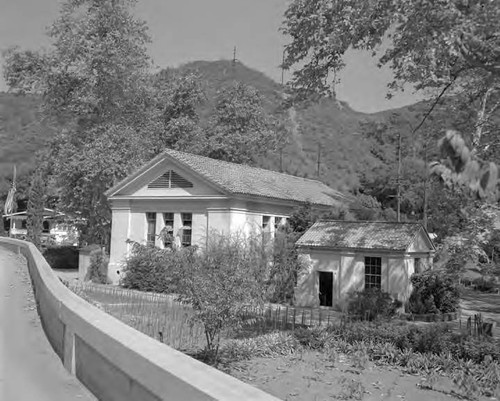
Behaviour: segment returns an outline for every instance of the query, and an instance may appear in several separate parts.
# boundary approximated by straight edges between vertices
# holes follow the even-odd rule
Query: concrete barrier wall
[[[52,346],[68,371],[75,375],[100,401],[218,400],[225,401],[244,400],[277,401],[278,399],[270,395],[183,354],[139,332],[88,303],[72,292],[61,283],[41,254],[31,243],[13,239],[0,237],[0,246],[21,254],[26,257],[39,313],[44,330]]]

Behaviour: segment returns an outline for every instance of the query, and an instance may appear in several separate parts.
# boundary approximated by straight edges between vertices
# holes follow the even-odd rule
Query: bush
[[[71,246],[51,246],[44,249],[43,255],[46,260],[50,266],[54,269],[78,269],[79,252],[77,247]]]
[[[401,302],[397,300],[393,300],[389,294],[381,291],[378,289],[373,288],[371,289],[365,289],[364,291],[353,293],[348,301],[348,314],[358,315],[371,321],[379,317],[384,317],[386,318],[394,316],[398,308],[402,306]]]
[[[107,272],[107,268],[109,260],[108,256],[102,252],[99,248],[98,250],[92,251],[90,257],[90,264],[85,279],[93,282],[94,283],[104,284],[108,284]]]
[[[455,312],[458,307],[460,294],[458,284],[453,277],[441,271],[435,271],[429,270],[419,274],[413,274],[411,278],[413,289],[408,302],[408,308],[409,312],[417,314],[442,313],[446,313]]]
[[[472,283],[476,289],[482,292],[486,292],[488,293],[497,291],[497,286],[494,280],[490,278],[491,279],[487,279],[483,277],[473,280]]]
[[[120,281],[120,285],[127,288],[143,291],[163,293],[176,293],[178,289],[179,270],[188,262],[189,256],[195,250],[190,248],[185,248],[173,251],[169,249],[161,249],[151,246],[142,245],[138,243],[133,243],[131,255],[126,261],[124,269],[124,273]]]
[[[212,363],[217,364],[220,341],[220,335],[223,330],[239,328],[243,324],[248,306],[261,306],[267,298],[268,294],[265,281],[269,266],[268,265],[261,237],[251,237],[234,234],[226,237],[215,232],[210,235],[206,248],[202,252],[190,254],[187,262],[179,270],[180,277],[179,288],[179,299],[184,303],[191,305],[194,313],[192,318],[203,325],[207,342],[206,347],[206,352]]]

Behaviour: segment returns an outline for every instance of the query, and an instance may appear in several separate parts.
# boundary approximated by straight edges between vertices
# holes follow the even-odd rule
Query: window
[[[156,233],[156,213],[152,212],[147,212],[146,214],[147,226],[147,234],[146,241],[147,239],[147,244],[150,245],[154,246],[155,245]]]
[[[162,231],[162,239],[165,247],[172,247],[174,238],[173,236],[174,230],[174,213],[172,213],[166,212],[168,213],[163,213],[164,223],[165,226]]]
[[[48,221],[46,220],[44,220],[42,224],[42,232],[45,233],[49,233],[50,231],[50,225]]]
[[[381,257],[365,257],[365,289],[376,288],[381,289]]]
[[[271,216],[265,216],[265,214],[262,218],[262,228],[265,230],[269,229]]]
[[[419,258],[415,258],[414,261],[414,272],[417,273],[421,273],[422,271],[422,266],[421,259]]]
[[[186,247],[191,246],[192,234],[192,213],[182,213],[181,216],[183,226],[182,227],[182,246]]]
[[[21,229],[27,229],[27,220],[22,220],[21,223]]]
[[[159,177],[148,184],[148,189],[160,189],[181,188],[190,188],[194,187],[192,183],[175,172],[170,170],[165,173]]]

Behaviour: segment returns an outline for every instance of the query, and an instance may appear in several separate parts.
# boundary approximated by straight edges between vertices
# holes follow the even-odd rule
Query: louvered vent
[[[175,172],[171,170],[169,170],[161,176],[156,179],[149,184],[148,185],[148,189],[158,189],[179,188],[192,188],[193,184]]]

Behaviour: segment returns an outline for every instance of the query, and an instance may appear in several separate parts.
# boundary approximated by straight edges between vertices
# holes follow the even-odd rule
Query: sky
[[[139,0],[135,9],[136,15],[147,22],[152,40],[149,50],[156,65],[160,67],[174,67],[189,61],[231,59],[236,45],[238,60],[249,67],[259,70],[277,81],[281,79],[280,65],[282,57],[282,50],[287,40],[279,31],[288,0]],[[422,99],[408,90],[389,100],[385,99],[387,83],[391,80],[392,74],[388,68],[379,69],[368,53],[351,51],[346,56],[346,67],[340,75],[341,82],[336,88],[338,98],[348,103],[354,110],[370,113],[411,104]],[[60,0],[0,0],[0,50],[16,45],[33,50],[50,46],[49,38],[45,35],[46,29],[59,14]],[[0,91],[7,90],[4,79],[0,76]]]

